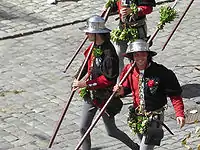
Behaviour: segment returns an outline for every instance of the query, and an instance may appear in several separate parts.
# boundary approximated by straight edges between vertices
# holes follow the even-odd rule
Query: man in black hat
[[[143,40],[139,39],[134,42],[129,44],[127,51],[125,56],[135,61],[135,65],[122,85],[115,85],[113,90],[116,91],[122,98],[128,94],[132,93],[133,100],[133,104],[130,108],[128,123],[134,133],[138,134],[140,141],[140,150],[153,150],[155,145],[159,146],[163,135],[162,125],[163,125],[165,105],[167,104],[167,97],[169,97],[174,107],[177,119],[177,123],[182,127],[184,126],[185,122],[184,110],[184,106],[181,95],[182,90],[178,81],[174,73],[162,65],[152,61],[152,57],[158,53],[149,50],[149,45]],[[132,64],[127,64],[124,68],[121,74],[121,79],[128,70]],[[169,132],[171,131],[165,126]]]
[[[119,74],[118,67],[119,60],[114,47],[110,41],[110,30],[105,27],[105,21],[99,16],[92,16],[88,22],[88,27],[84,31],[88,36],[89,40],[94,42],[94,47],[87,63],[81,75],[82,80],[79,81],[75,79],[73,83],[73,88],[80,88],[80,94],[83,98],[84,102],[81,125],[80,130],[82,136],[83,136],[91,124],[94,117],[98,109],[101,109],[112,93],[112,89],[116,82],[117,78]],[[133,150],[139,150],[139,146],[130,139],[125,133],[118,129],[116,125],[114,116],[119,113],[123,105],[122,101],[118,98],[112,98],[114,99],[110,102],[102,116],[108,135],[115,138],[119,140],[125,144]],[[82,147],[83,150],[91,150],[91,140],[89,134],[84,141]],[[86,57],[88,53],[89,49],[90,51],[91,44],[87,50],[83,53]],[[86,75],[85,79],[82,77]]]

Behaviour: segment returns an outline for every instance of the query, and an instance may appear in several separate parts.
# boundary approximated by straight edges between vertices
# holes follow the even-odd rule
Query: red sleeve
[[[153,7],[151,6],[138,6],[138,9],[139,7],[142,11],[141,10],[138,14],[138,16],[143,16],[149,14],[153,11]]]
[[[87,72],[90,72],[90,68],[92,61],[92,55],[90,55],[89,59],[88,57],[87,67],[88,65]],[[85,59],[90,51],[91,47],[93,43],[91,43],[87,48],[86,50],[85,48],[85,51],[83,53],[85,57]]]
[[[131,64],[127,64],[123,69],[120,75],[120,82],[122,79],[125,75],[131,66]],[[130,88],[130,85],[128,77],[127,77],[122,84],[123,88],[124,87]]]
[[[175,109],[176,117],[185,117],[184,112],[184,105],[182,99],[182,97],[180,96],[171,96],[170,98],[174,108]]]
[[[87,81],[86,84],[88,85],[88,89],[91,90],[99,89],[100,88],[104,88],[108,86],[113,84],[114,83],[110,81],[103,75],[100,76],[95,79]]]
[[[88,54],[91,47],[93,43],[92,43],[85,49],[84,53],[83,51],[85,57],[87,57]]]

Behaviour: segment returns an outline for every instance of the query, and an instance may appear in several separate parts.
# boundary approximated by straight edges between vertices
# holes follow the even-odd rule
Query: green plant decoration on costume
[[[149,120],[147,116],[145,115],[141,115],[140,113],[136,113],[134,108],[132,107],[133,106],[129,107],[129,116],[127,120],[128,125],[133,133],[137,134],[138,133],[142,134],[146,132],[147,130],[147,128],[149,124]]]
[[[177,17],[177,13],[176,10],[168,6],[161,6],[160,11],[159,9],[160,17],[160,23],[159,21],[158,27],[159,29],[163,29],[163,28],[166,23],[170,23],[172,21]]]
[[[111,40],[115,42],[125,41],[130,42],[134,42],[137,38],[138,40],[138,32],[137,28],[129,24],[129,22],[130,24],[131,20],[130,21],[126,21],[128,22],[123,24],[122,25],[120,28],[112,30],[111,33]],[[129,19],[133,18],[132,19],[134,19],[134,15],[137,15],[138,14],[138,10],[137,6],[133,1],[130,6],[130,7],[132,11],[132,12],[129,16],[128,15]],[[133,22],[135,21],[132,20]]]
[[[102,50],[98,48],[94,48],[93,51],[93,55],[96,57],[100,57],[103,53],[103,51]]]
[[[136,4],[134,3],[133,2],[130,6],[130,8],[132,11],[131,15],[139,14],[138,13],[138,8]]]
[[[105,8],[111,7],[112,8],[118,0],[108,0],[105,5]]]
[[[83,98],[87,93],[88,95],[89,89],[88,91],[87,87],[83,87],[85,88],[80,88],[79,92],[79,96]]]

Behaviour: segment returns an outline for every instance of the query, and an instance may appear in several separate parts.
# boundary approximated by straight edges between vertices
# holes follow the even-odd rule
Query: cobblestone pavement
[[[99,7],[103,5],[105,1],[101,0],[100,1],[90,0],[64,0],[56,4],[58,5],[53,5],[47,4],[46,0],[1,0],[0,9],[0,38],[11,37],[16,36],[21,34],[28,33],[45,30],[46,29],[50,29],[54,27],[73,24],[72,23],[85,21],[89,16],[90,18],[91,13],[98,13],[103,8]]]
[[[0,6],[0,70],[1,74],[0,83],[0,150],[46,150],[53,131],[70,94],[70,87],[73,76],[83,60],[83,55],[80,53],[65,74],[62,72],[76,50],[83,39],[84,35],[78,28],[86,24],[83,21],[93,14],[100,14],[104,1],[81,0],[76,2],[67,0],[59,2],[57,5],[49,5],[43,0],[2,0]],[[200,8],[200,1],[195,0],[190,9],[164,51],[160,51],[169,34],[188,5],[190,1],[179,0],[176,8],[180,17],[173,22],[165,26],[164,30],[160,31],[156,37],[152,49],[159,53],[154,59],[172,69],[176,74],[183,88],[183,95],[185,106],[185,110],[199,109],[200,93],[200,47],[199,43],[200,37],[200,17],[198,12]],[[82,102],[78,95],[75,94],[53,145],[51,149],[56,150],[73,150],[78,143],[80,138],[79,131],[80,118],[82,106]],[[181,141],[187,133],[192,132],[192,137],[189,141],[192,148],[197,149],[196,146],[200,141],[194,133],[196,124],[186,124],[184,128],[179,129],[174,118],[174,111],[169,101],[169,107],[166,112],[165,122],[176,135],[172,136],[166,131],[161,147],[155,147],[159,150],[184,150]],[[107,136],[102,120],[100,120],[92,131],[92,142],[93,150],[97,150],[101,149],[108,150],[129,150],[126,146],[117,140]],[[116,115],[116,122],[119,128],[123,130],[137,142],[137,138],[129,130],[126,124],[127,112],[127,108],[131,103],[131,98],[124,98],[124,106],[120,114]],[[165,4],[172,5],[172,2],[158,0],[159,5],[154,10],[152,14],[148,16],[149,34],[153,34],[159,19],[159,15],[158,11],[160,6]],[[20,33],[34,32],[46,28],[49,30],[25,36],[13,38]],[[118,24],[114,20],[116,16],[109,17],[107,25],[112,29]],[[88,43],[85,43],[84,49]]]

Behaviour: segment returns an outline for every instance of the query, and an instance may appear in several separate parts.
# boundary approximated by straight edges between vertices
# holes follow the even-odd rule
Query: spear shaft
[[[52,145],[59,129],[66,113],[73,97],[75,93],[76,89],[73,88],[69,97],[69,99],[64,108],[59,120],[52,136],[49,143],[48,148],[51,148]],[[86,58],[84,61],[83,66],[82,64],[81,69],[78,75],[77,80],[79,80],[81,76],[83,70],[92,52],[94,46],[94,42],[93,42],[90,48]]]
[[[191,1],[186,9],[181,17],[176,25],[168,38],[163,47],[162,50],[163,51],[171,38],[180,24],[182,20],[191,6],[194,0],[191,0]]]

